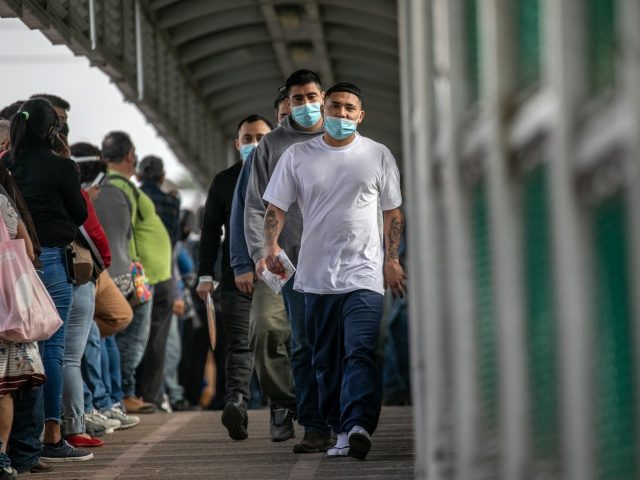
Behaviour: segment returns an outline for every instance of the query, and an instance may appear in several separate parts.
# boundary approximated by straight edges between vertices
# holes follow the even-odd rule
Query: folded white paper
[[[283,287],[291,277],[292,277],[296,270],[292,263],[286,254],[284,250],[281,250],[278,257],[284,268],[284,273],[281,275],[277,275],[266,269],[262,272],[262,279],[276,295],[280,293]]]

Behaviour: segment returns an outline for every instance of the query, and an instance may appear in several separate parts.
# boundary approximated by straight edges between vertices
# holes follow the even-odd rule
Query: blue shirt
[[[246,242],[244,228],[244,218],[245,200],[255,148],[244,163],[234,191],[230,221],[230,263],[236,277],[249,272],[253,271],[254,267],[253,261],[249,253]]]

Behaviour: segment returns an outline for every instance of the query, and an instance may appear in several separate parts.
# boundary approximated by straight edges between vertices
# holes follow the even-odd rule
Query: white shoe
[[[86,414],[85,418],[85,422],[88,420],[93,423],[101,426],[107,430],[106,434],[107,433],[112,433],[113,429],[117,429],[121,426],[121,422],[118,420],[108,418],[96,410],[93,410],[90,414]]]
[[[173,410],[168,396],[166,393],[162,395],[162,401],[158,408],[162,411],[166,413],[173,413]]]
[[[113,420],[120,421],[120,426],[116,429],[125,429],[133,427],[140,422],[140,418],[136,416],[130,415],[125,414],[120,408],[119,404],[114,404],[111,409],[103,411],[102,415],[108,419]]]

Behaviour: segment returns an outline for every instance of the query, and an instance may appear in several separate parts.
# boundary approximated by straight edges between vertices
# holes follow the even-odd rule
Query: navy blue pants
[[[371,434],[375,431],[379,419],[382,396],[382,379],[381,370],[376,360],[376,350],[383,307],[383,295],[369,290],[359,290],[348,293],[322,295],[305,293],[307,335],[313,350],[312,364],[317,377],[320,412],[324,420],[336,433],[347,432],[357,424]]]
[[[312,360],[313,355],[312,344],[306,328],[306,314],[305,305],[306,299],[305,295],[292,289],[295,279],[295,274],[284,286],[282,292],[284,304],[291,327],[291,348],[290,361],[295,387],[296,402],[298,422],[303,426],[306,432],[314,431],[328,435],[329,429],[320,412],[318,401],[318,387],[314,375]]]

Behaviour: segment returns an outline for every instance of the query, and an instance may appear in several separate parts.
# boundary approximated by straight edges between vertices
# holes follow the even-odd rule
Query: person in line
[[[116,215],[120,218],[130,218],[132,234],[128,243],[129,263],[140,258],[148,276],[157,282],[159,277],[169,277],[170,273],[162,262],[156,262],[153,256],[158,249],[170,256],[170,244],[168,236],[159,219],[154,218],[155,210],[150,199],[130,181],[136,170],[137,162],[135,147],[128,134],[120,131],[112,131],[103,138],[101,149],[102,159],[108,163],[108,183],[120,189],[124,194],[124,199],[112,205],[112,215]],[[147,301],[133,307],[133,319],[127,327],[116,335],[116,341],[121,358],[122,402],[127,414],[152,413],[157,409],[154,404],[145,401],[136,396],[136,370],[144,355],[150,329],[152,301]],[[122,238],[126,238],[127,234],[125,230]],[[124,209],[130,212],[127,217]]]
[[[146,156],[140,163],[137,169],[137,177],[140,182],[140,208],[148,199],[151,203],[148,214],[144,214],[145,220],[139,224],[143,233],[150,234],[144,236],[146,243],[139,243],[139,253],[146,269],[154,268],[146,274],[154,290],[149,338],[142,361],[138,367],[137,382],[138,394],[152,402],[163,411],[171,412],[169,401],[162,392],[167,340],[170,330],[176,293],[172,275],[172,247],[177,240],[179,231],[179,218],[180,202],[177,198],[162,191],[160,187],[164,181],[165,172],[162,160],[154,156]],[[154,245],[152,251],[145,251],[152,237]]]
[[[87,432],[95,436],[114,428],[129,428],[135,426],[140,421],[139,417],[125,414],[121,408],[120,356],[113,335],[114,325],[122,329],[132,320],[133,312],[124,295],[115,284],[112,278],[128,278],[131,286],[129,266],[128,242],[131,235],[130,211],[126,198],[121,190],[114,186],[102,182],[93,205],[108,242],[110,254],[108,268],[99,275],[96,282],[95,309],[82,359],[82,377],[84,381],[84,418]],[[100,159],[100,150],[94,145],[82,141],[71,146],[71,153],[79,168],[80,180],[83,185],[91,185],[98,175],[106,173],[107,165]],[[102,340],[98,324],[102,325],[104,330],[109,329],[108,335]],[[115,348],[106,349],[107,344]],[[114,375],[110,374],[113,367]]]
[[[237,288],[230,262],[229,235],[225,235],[222,252],[221,304],[224,334],[227,342],[225,400],[225,405],[221,420],[233,440],[242,440],[248,438],[247,427],[248,418],[246,404],[249,397],[249,388],[252,372],[251,351],[249,347],[249,320],[251,305],[251,294]],[[222,228],[226,232],[230,232],[230,220],[234,190],[244,162],[259,142],[272,128],[271,123],[262,116],[253,114],[244,118],[238,123],[235,145],[242,160],[215,176],[209,189],[203,216],[201,241],[199,253],[199,283],[197,290],[199,297],[205,301],[208,294],[213,294],[213,272],[222,235]]]
[[[22,388],[31,389],[43,384],[45,380],[44,369],[36,342],[20,343],[15,343],[0,338],[0,480],[16,480],[17,472],[11,465],[11,459],[6,453],[14,415],[14,403],[12,394]],[[24,223],[16,211],[16,206],[4,188],[0,183],[0,217],[4,224],[10,239],[24,239],[27,252],[32,261],[35,257],[32,245]],[[0,141],[3,140],[2,126],[0,123]]]
[[[63,406],[65,439],[73,446],[79,448],[86,448],[103,446],[103,441],[92,437],[87,432],[85,424],[84,407],[84,387],[81,371],[81,363],[92,323],[96,304],[96,284],[98,277],[94,264],[94,273],[89,281],[83,284],[74,284],[73,289],[73,296],[71,312],[65,335],[65,348],[63,366]],[[92,203],[91,196],[96,196],[98,192],[98,187],[91,187],[88,192],[83,189],[82,194],[87,205],[88,213],[88,218],[83,225],[84,231],[79,233],[78,238],[86,231],[87,239],[94,244],[101,261],[106,268],[111,264],[111,255],[106,235],[99,221]]]
[[[33,435],[33,432],[41,430],[43,426],[42,408],[43,386],[32,386],[27,383],[11,393],[13,404],[12,432],[7,447],[7,455],[12,465],[18,473],[30,472],[35,473],[45,473],[53,470],[52,465],[38,458],[42,450],[42,446],[39,436]],[[0,113],[0,175],[0,184],[4,189],[26,227],[33,250],[34,259],[33,263],[36,268],[42,267],[39,257],[41,250],[31,215],[12,175],[2,162],[2,158],[6,156],[10,149],[10,121],[24,102],[20,101],[2,109]],[[34,408],[41,414],[33,416]]]
[[[73,160],[56,155],[51,151],[63,149],[64,141],[59,135],[60,124],[56,113],[49,101],[41,98],[35,98],[25,102],[13,119],[11,125],[11,171],[32,216],[42,249],[40,257],[43,267],[42,280],[55,304],[63,324],[53,336],[40,344],[47,380],[44,386],[44,415],[45,425],[42,458],[57,462],[87,460],[92,458],[93,454],[76,449],[63,440],[61,434],[61,408],[63,381],[64,338],[70,312],[73,292],[68,270],[67,249],[78,233],[78,229],[87,219],[87,204],[82,196],[78,175]],[[36,417],[43,413],[34,411],[32,416]]]
[[[302,210],[304,224],[294,288],[304,294],[306,331],[313,350],[313,367],[317,378],[320,409],[323,419],[337,435],[337,444],[328,452],[329,457],[347,455],[364,460],[371,447],[371,436],[377,427],[382,401],[382,377],[375,353],[382,315],[385,286],[389,286],[394,295],[404,296],[405,275],[399,261],[399,249],[403,226],[399,172],[394,157],[386,147],[355,132],[364,117],[362,93],[356,85],[343,82],[335,85],[325,92],[325,134],[306,142],[296,144],[286,150],[275,169],[264,195],[265,201],[269,202],[264,221],[266,267],[276,275],[285,271],[278,255],[281,251],[278,240],[285,225],[285,214],[297,202]],[[383,216],[384,248],[378,221],[381,212]]]
[[[285,84],[292,113],[283,120],[280,127],[264,138],[254,153],[252,168],[245,201],[245,235],[249,252],[256,266],[256,273],[259,279],[266,267],[265,260],[263,222],[266,206],[262,197],[274,169],[285,150],[294,144],[310,140],[323,134],[322,106],[324,95],[318,75],[310,70],[298,70],[288,77]],[[293,282],[289,281],[284,286],[282,292],[287,314],[292,330],[290,359],[294,380],[296,396],[296,412],[289,407],[280,420],[284,440],[294,435],[293,421],[295,414],[305,431],[303,440],[293,446],[294,453],[308,453],[325,452],[330,446],[330,430],[321,416],[318,403],[318,386],[312,367],[312,350],[308,340],[304,322],[305,308],[303,294],[292,289]],[[282,232],[281,243],[293,264],[297,264],[302,230],[302,214],[298,205],[294,204],[289,210],[286,227]]]
[[[246,193],[254,155],[250,154],[242,167],[234,193],[230,222],[230,244],[231,266],[234,271],[234,280],[239,290],[253,296],[250,314],[249,333],[249,341],[255,372],[263,394],[268,399],[270,410],[270,437],[272,441],[285,441],[293,435],[292,424],[285,421],[295,409],[295,395],[289,355],[291,336],[291,327],[287,318],[282,296],[274,294],[262,280],[257,279],[254,272],[255,266],[247,248],[244,231],[244,217]],[[286,89],[282,86],[274,103],[276,120],[279,126],[285,117],[291,113]]]
[[[43,93],[38,93],[30,96],[30,99],[39,98],[43,98],[49,101],[52,105],[58,117],[60,128],[60,134],[65,141],[66,141],[69,135],[68,115],[71,108],[70,103],[65,99],[53,94]]]

